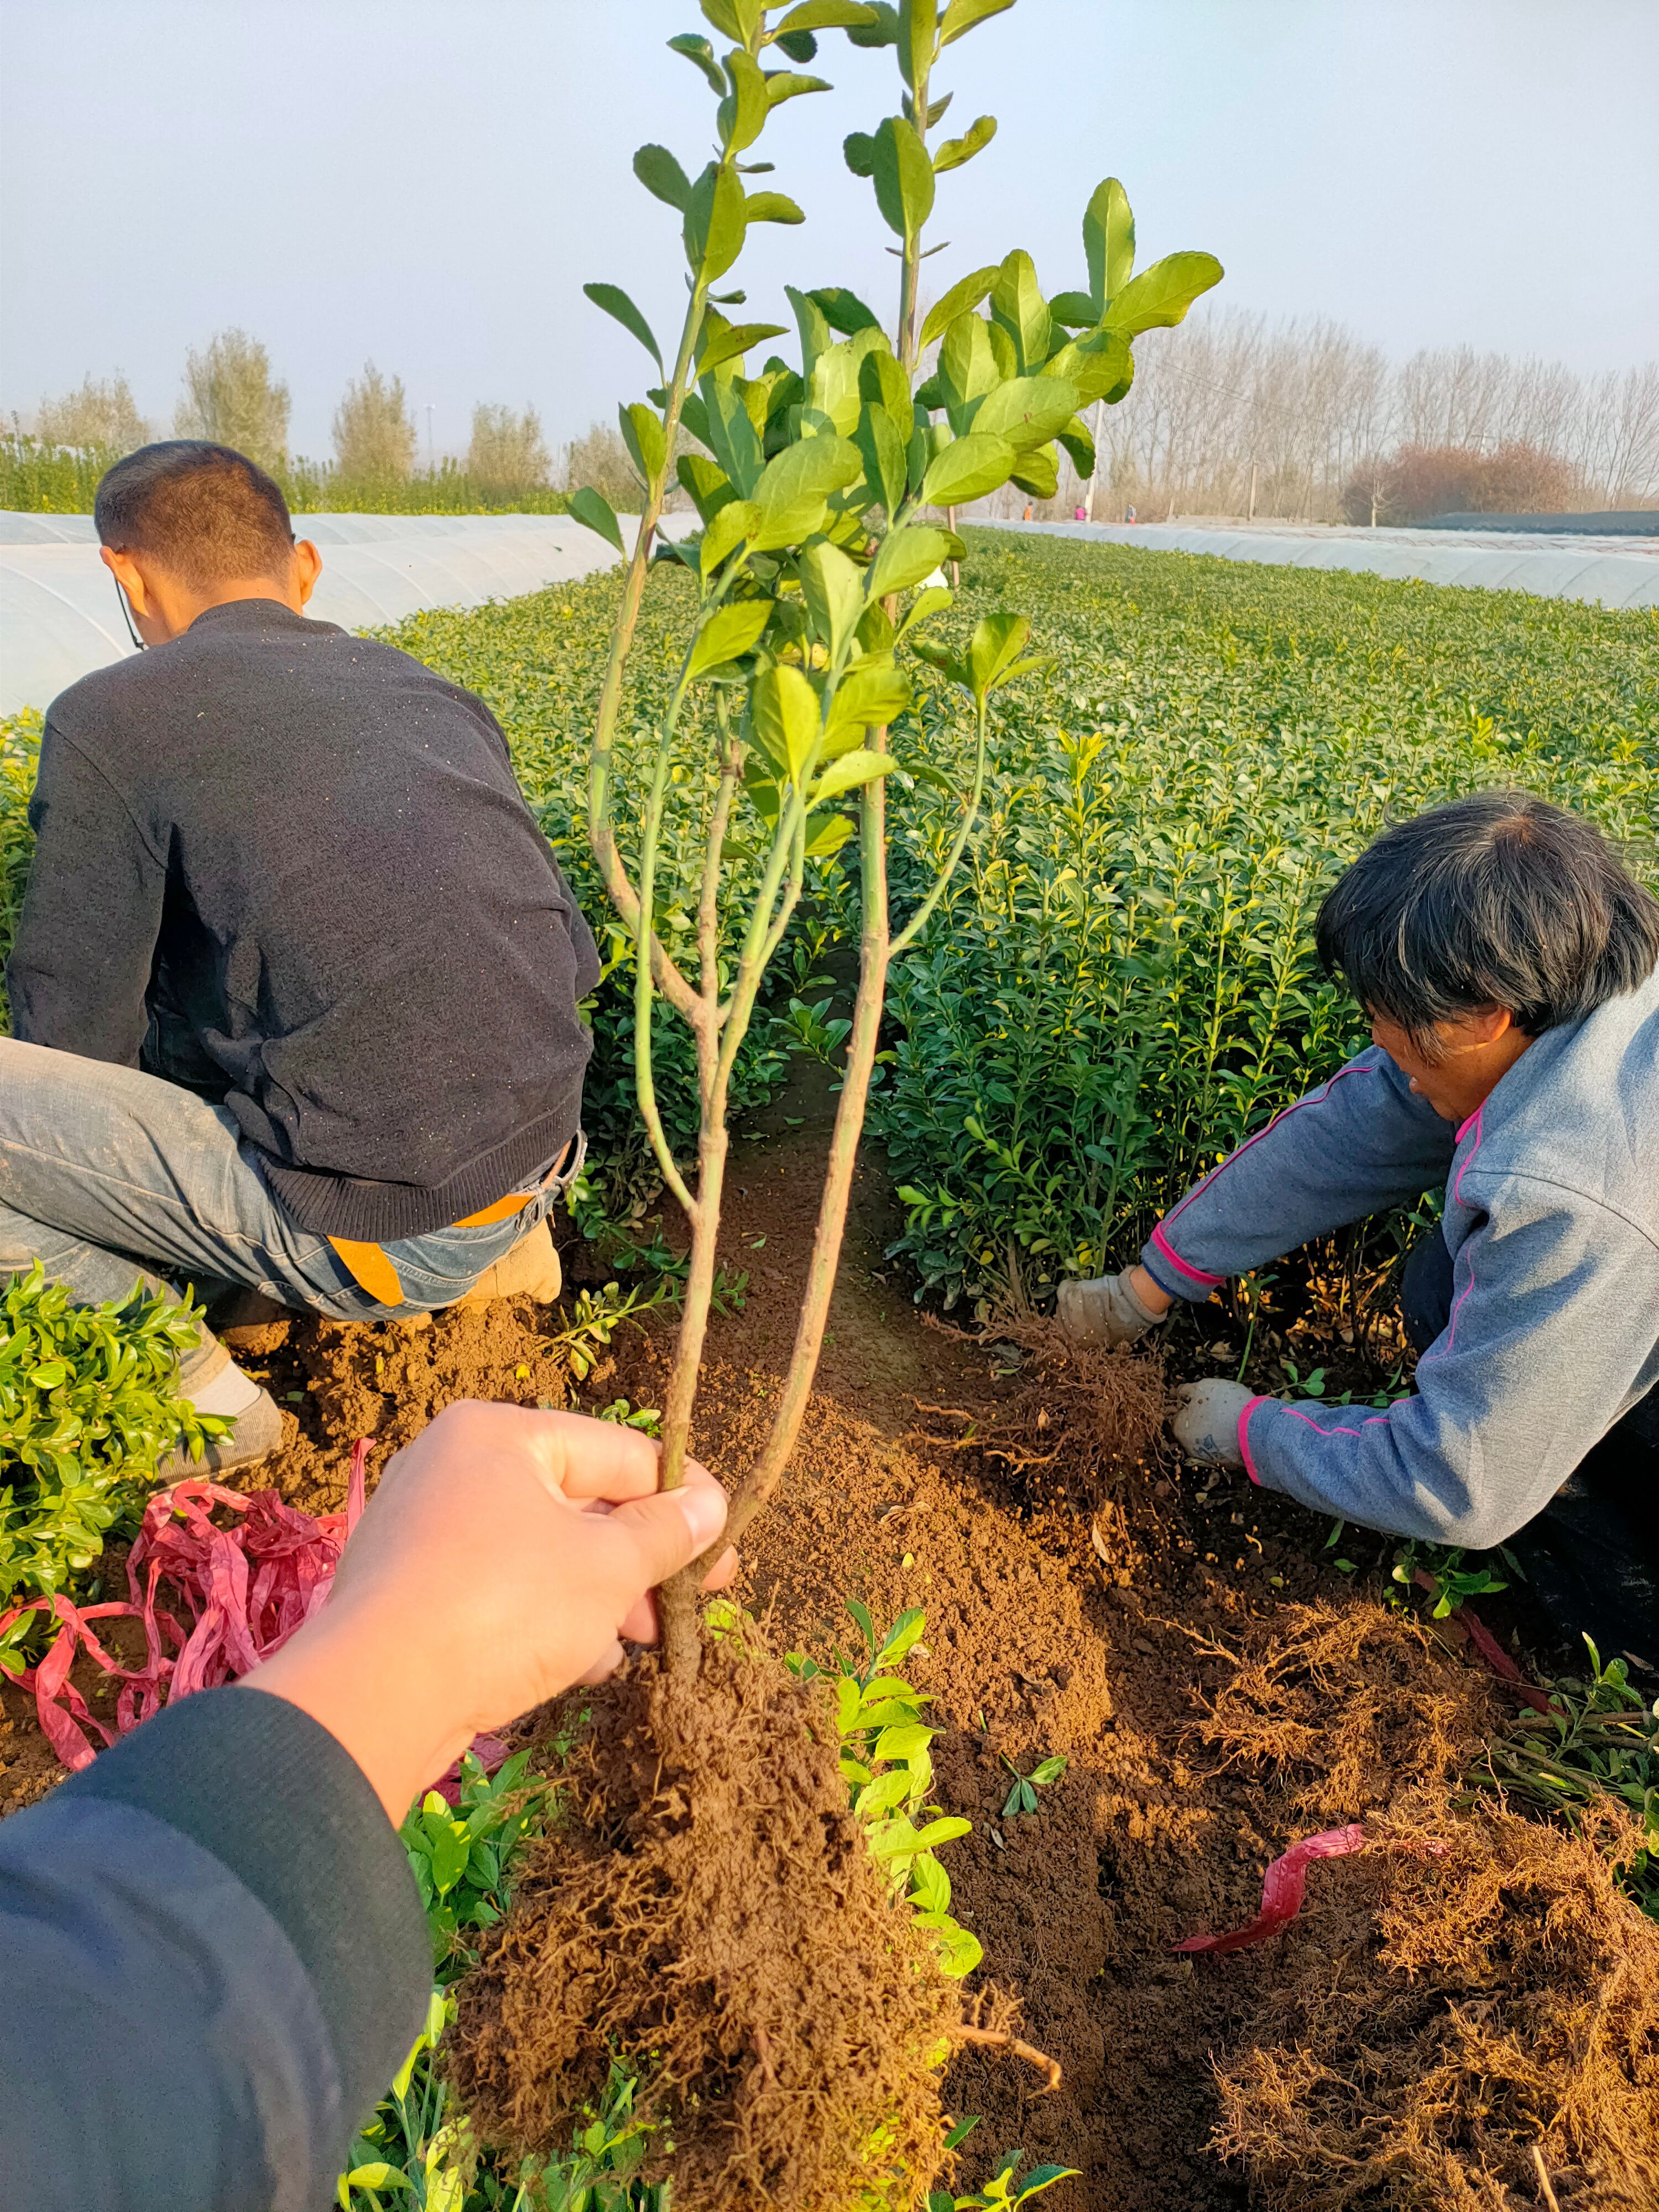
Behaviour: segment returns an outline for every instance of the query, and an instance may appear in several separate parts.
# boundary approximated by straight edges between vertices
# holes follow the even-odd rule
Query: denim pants
[[[469,1228],[452,1227],[386,1245],[405,1297],[400,1305],[382,1304],[359,1285],[324,1236],[299,1228],[281,1208],[231,1115],[187,1090],[147,1073],[7,1038],[0,1038],[0,1274],[27,1270],[36,1259],[84,1304],[126,1300],[138,1286],[174,1294],[185,1279],[206,1285],[250,1285],[278,1302],[341,1321],[377,1320],[432,1310],[454,1302],[548,1214],[564,1183],[551,1169],[538,1176],[525,1207],[504,1221]],[[181,1364],[180,1382],[202,1381],[224,1356],[208,1334]]]

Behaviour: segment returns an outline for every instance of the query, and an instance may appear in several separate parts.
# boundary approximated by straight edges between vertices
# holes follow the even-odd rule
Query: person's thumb
[[[638,1561],[637,1588],[642,1591],[658,1587],[708,1547],[724,1528],[727,1512],[726,1495],[716,1482],[699,1481],[620,1505],[607,1519],[610,1528],[626,1530]]]

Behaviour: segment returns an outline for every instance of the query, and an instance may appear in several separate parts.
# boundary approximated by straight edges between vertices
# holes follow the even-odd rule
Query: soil
[[[1211,2208],[1344,2202],[1297,2193],[1251,2135],[1242,2084],[1268,2100],[1290,2071],[1333,1960],[1377,1960],[1416,1907],[1440,1911],[1445,1876],[1419,1852],[1316,1864],[1292,1936],[1228,1957],[1174,1956],[1176,1940],[1251,1920],[1267,1863],[1300,1836],[1350,1820],[1435,1827],[1468,1857],[1446,1793],[1506,1709],[1504,1692],[1462,1658],[1461,1631],[1389,1607],[1384,1547],[1349,1547],[1360,1571],[1344,1574],[1310,1516],[1228,1474],[1188,1470],[1163,1457],[1133,1389],[1116,1398],[1112,1433],[1079,1417],[1079,1373],[1025,1326],[981,1338],[928,1322],[884,1256],[897,1220],[877,1152],[865,1148],[819,1379],[789,1480],[746,1543],[741,1596],[775,1647],[825,1654],[854,1637],[845,1603],[859,1597],[884,1626],[907,1605],[926,1609],[927,1632],[906,1667],[936,1701],[938,1802],[975,1826],[944,1852],[957,1915],[985,1944],[984,1981],[1019,2001],[1024,2036],[1061,2063],[1060,2088],[999,2051],[963,2052],[946,2076],[946,2106],[981,2123],[963,2153],[963,2179],[981,2177],[1006,2148],[1081,2170],[1061,2199],[1085,2212],[1211,2212]],[[428,1328],[275,1322],[237,1346],[296,1414],[293,1442],[258,1477],[313,1511],[341,1503],[352,1438],[374,1434],[372,1470],[447,1402],[465,1395],[555,1404],[662,1403],[672,1331],[625,1328],[576,1390],[545,1310],[519,1301],[439,1316]],[[765,1436],[804,1277],[832,1101],[825,1073],[810,1068],[736,1146],[725,1229],[726,1265],[749,1276],[746,1304],[712,1325],[693,1447],[728,1480],[740,1474]],[[8,1694],[0,1791],[37,1792],[52,1777],[19,1696]],[[1609,1952],[1648,1925],[1607,1887],[1600,1949],[1552,1954],[1574,2003]],[[1003,1812],[1013,1776],[1057,1753],[1068,1762],[1030,1816]],[[1238,1344],[1232,1318],[1205,1308],[1168,1356],[1203,1364],[1206,1334]],[[1492,2204],[1541,2202],[1517,2181],[1504,2120]],[[573,1282],[607,1279],[600,1257],[579,1248],[563,1255]],[[1563,2205],[1638,2203],[1588,2183]],[[1631,2033],[1653,2036],[1651,1992],[1644,1990]],[[1528,2106],[1568,2094],[1566,2073]]]

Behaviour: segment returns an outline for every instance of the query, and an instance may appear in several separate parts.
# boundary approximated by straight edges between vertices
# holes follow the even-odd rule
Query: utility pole
[[[1257,481],[1257,464],[1253,459],[1250,469],[1248,511],[1248,519],[1253,521],[1255,511]]]
[[[426,410],[428,420],[428,474],[435,474],[435,464],[433,427],[434,403],[426,403]]]

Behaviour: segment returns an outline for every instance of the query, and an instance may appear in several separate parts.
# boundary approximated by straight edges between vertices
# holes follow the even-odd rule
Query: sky
[[[584,280],[622,283],[662,335],[678,325],[682,294],[677,216],[637,185],[629,167],[637,144],[665,143],[694,174],[711,141],[711,96],[700,74],[664,42],[701,24],[695,0],[7,0],[0,108],[0,415],[118,369],[150,417],[169,426],[186,348],[232,325],[261,337],[293,393],[292,448],[321,458],[340,391],[368,359],[403,378],[426,447],[462,452],[475,400],[536,404],[550,440],[562,442],[654,380],[635,343],[582,298]],[[956,91],[945,136],[988,109],[1000,133],[973,164],[940,179],[934,286],[1024,245],[1049,292],[1084,282],[1079,221],[1093,185],[1116,173],[1135,205],[1142,264],[1176,247],[1208,248],[1228,270],[1218,298],[1254,311],[1335,317],[1395,355],[1452,343],[1547,356],[1589,373],[1659,356],[1659,0],[1020,0],[945,52],[934,86]],[[885,313],[896,278],[869,186],[845,171],[839,142],[896,107],[893,52],[858,52],[827,33],[814,66],[836,89],[781,107],[759,148],[808,216],[805,228],[757,228],[741,267],[751,318],[788,323],[782,283],[848,284]]]

